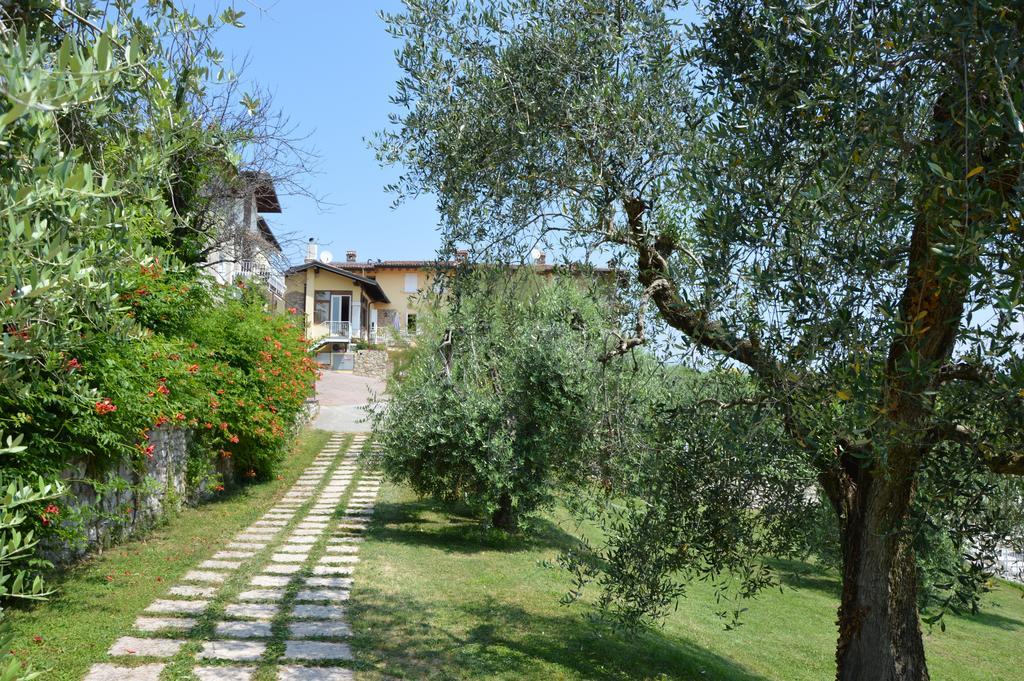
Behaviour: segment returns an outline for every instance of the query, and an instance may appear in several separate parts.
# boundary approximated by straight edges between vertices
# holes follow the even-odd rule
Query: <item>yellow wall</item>
[[[378,325],[378,334],[382,333],[387,330],[382,322],[385,316],[383,310],[393,310],[399,321],[399,333],[407,333],[407,323],[408,313],[416,313],[416,294],[404,292],[405,274],[417,273],[418,277],[418,284],[419,290],[426,290],[430,287],[434,274],[432,270],[421,268],[388,268],[363,271],[363,275],[375,278],[389,299],[390,303],[377,305]]]
[[[352,307],[350,319],[355,323],[356,309],[361,305],[362,295],[360,285],[352,280],[324,269],[310,268],[304,271],[292,274],[286,277],[286,299],[291,294],[300,294],[305,290],[304,307],[305,325],[307,337],[314,340],[328,334],[327,324],[314,324],[314,295],[316,291],[330,290],[352,292]],[[366,328],[368,321],[360,315],[359,324],[360,334]],[[353,326],[353,337],[356,337],[356,330]]]
[[[435,273],[432,268],[401,268],[388,267],[376,269],[360,269],[356,273],[362,276],[375,279],[389,299],[389,303],[371,303],[369,309],[377,309],[378,342],[395,342],[394,327],[386,323],[387,311],[392,311],[398,320],[398,336],[403,338],[408,332],[408,315],[417,313],[418,293],[404,291],[406,274],[416,274],[418,291],[427,291],[433,284]],[[315,325],[313,313],[315,291],[330,290],[351,291],[353,296],[353,307],[359,306],[362,299],[360,284],[335,273],[312,267],[285,277],[285,300],[291,299],[290,305],[295,305],[297,300],[303,300],[307,336],[314,340],[327,334],[327,326],[323,324]],[[365,315],[360,316],[360,335],[369,327],[371,314],[368,310]],[[338,267],[344,268],[344,263],[338,263]]]

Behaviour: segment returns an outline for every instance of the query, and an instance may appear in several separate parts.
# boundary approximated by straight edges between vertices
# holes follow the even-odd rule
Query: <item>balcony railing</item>
[[[332,320],[327,323],[329,337],[334,338],[349,339],[351,334],[351,323],[348,321],[338,321]]]
[[[257,279],[265,283],[271,293],[280,297],[284,295],[284,275],[266,263],[256,260],[241,260],[236,263],[237,275],[248,279]]]

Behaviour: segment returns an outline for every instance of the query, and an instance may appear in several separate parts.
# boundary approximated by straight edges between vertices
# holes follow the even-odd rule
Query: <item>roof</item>
[[[275,248],[279,252],[283,251],[278,241],[270,228],[268,222],[261,216],[257,216],[257,229],[264,240]]]
[[[255,195],[257,211],[261,213],[281,213],[282,211],[273,181],[271,177],[268,173],[260,171],[243,171],[239,174],[248,180],[253,182],[253,190]]]
[[[435,269],[441,267],[447,268],[456,266],[457,263],[449,261],[423,260],[382,260],[352,263],[346,261],[343,266],[348,270],[403,269],[413,269],[428,268]],[[533,264],[529,265],[539,272],[546,272],[570,270],[582,267],[576,264]],[[612,268],[604,267],[591,267],[591,271],[602,274],[614,272]],[[514,269],[524,266],[513,264],[508,266]],[[475,263],[478,267],[481,263]]]
[[[285,272],[285,276],[305,271],[312,267],[328,271],[350,279],[361,284],[371,299],[375,302],[387,304],[391,302],[386,295],[378,282],[375,280],[335,266],[318,261],[313,261],[291,267]]]

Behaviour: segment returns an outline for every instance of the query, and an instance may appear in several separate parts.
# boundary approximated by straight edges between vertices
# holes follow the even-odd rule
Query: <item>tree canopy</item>
[[[918,612],[919,576],[916,557],[931,525],[940,527],[978,574],[1002,528],[991,516],[999,475],[1024,475],[1024,360],[1021,335],[1024,240],[1020,231],[1024,94],[1023,15],[1017,4],[910,0],[887,3],[700,2],[697,21],[687,21],[680,3],[662,0],[444,2],[424,0],[385,20],[400,41],[396,125],[378,138],[380,157],[405,169],[396,191],[436,193],[449,244],[471,244],[517,258],[539,239],[570,253],[607,253],[633,280],[627,295],[639,317],[618,347],[624,353],[651,340],[656,323],[675,331],[676,353],[703,367],[709,362],[740,368],[752,378],[754,394],[720,408],[754,410],[777,423],[792,448],[816,471],[816,490],[830,503],[838,532],[844,585],[839,614],[838,675],[840,679],[927,679]]]

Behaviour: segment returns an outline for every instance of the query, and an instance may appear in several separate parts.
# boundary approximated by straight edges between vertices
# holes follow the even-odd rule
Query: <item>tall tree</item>
[[[647,341],[643,312],[651,303],[660,320],[679,333],[692,356],[746,369],[756,384],[754,396],[722,408],[759,408],[776,414],[790,442],[816,470],[819,490],[833,507],[842,543],[842,595],[839,610],[838,679],[927,680],[919,615],[915,517],[936,500],[922,499],[921,479],[941,460],[978,475],[1024,475],[1024,361],[1020,344],[1024,250],[1020,227],[1024,94],[1024,14],[1018,3],[921,0],[817,3],[722,0],[697,6],[702,19],[687,27],[679,3],[668,0],[500,0],[463,3],[415,0],[404,14],[386,17],[391,31],[404,42],[397,58],[406,75],[397,85],[398,125],[378,138],[381,158],[406,167],[398,191],[436,193],[450,243],[492,243],[521,254],[536,240],[559,240],[565,249],[610,247],[620,266],[634,276],[639,333],[616,344],[622,353]],[[967,490],[946,487],[951,505]]]

